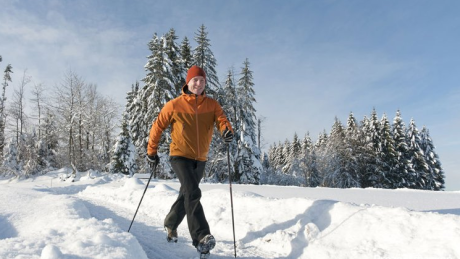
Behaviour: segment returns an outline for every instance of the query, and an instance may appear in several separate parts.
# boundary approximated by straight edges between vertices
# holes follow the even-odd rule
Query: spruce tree
[[[441,165],[439,158],[436,152],[434,147],[433,142],[430,136],[429,131],[426,127],[423,127],[420,133],[420,138],[421,142],[420,147],[424,152],[425,160],[428,166],[427,171],[427,177],[426,175],[427,181],[425,187],[426,190],[433,190],[438,191],[444,189],[444,172]]]
[[[2,164],[2,169],[6,171],[6,174],[14,175],[19,176],[20,168],[17,145],[16,144],[16,140],[13,138],[11,138],[6,149],[6,150]]]
[[[180,48],[180,54],[182,67],[185,69],[184,78],[184,82],[180,85],[184,85],[182,84],[185,83],[185,77],[187,76],[186,74],[188,69],[194,65],[195,63],[193,59],[192,51],[192,47],[190,46],[190,42],[187,37],[184,37],[184,38],[181,43]]]
[[[193,52],[193,58],[194,64],[200,67],[205,71],[206,75],[206,94],[214,98],[220,86],[220,85],[216,71],[217,62],[215,57],[213,53],[210,48],[211,46],[210,41],[208,38],[208,33],[205,26],[203,24],[195,35],[195,40],[197,43],[197,45]]]
[[[389,122],[385,114],[384,114],[381,120],[381,134],[380,132],[381,139],[381,143],[377,154],[379,158],[378,160],[380,164],[379,165],[381,175],[379,176],[380,180],[379,187],[386,188],[396,188],[401,181],[401,176],[397,172],[398,157],[394,147],[395,147],[394,139],[391,132],[391,127]]]
[[[293,159],[296,159],[300,157],[301,153],[302,145],[300,141],[296,132],[294,134],[293,140],[291,144],[291,149],[290,154]]]
[[[116,140],[116,142],[112,150],[112,154],[111,161],[109,167],[109,173],[121,173],[129,175],[132,175],[137,172],[136,151],[131,139],[129,135],[129,126],[127,121],[126,116],[123,116],[121,131]]]
[[[55,168],[59,167],[57,155],[59,146],[59,131],[56,120],[56,117],[48,107],[45,112],[45,117],[43,121],[42,130],[43,131],[40,145],[40,149],[43,154],[41,154],[44,158],[46,165],[51,168]]]
[[[310,154],[313,148],[313,146],[311,138],[309,134],[309,132],[307,132],[304,137],[301,143],[301,149],[300,156],[307,156],[305,155]]]
[[[324,168],[325,173],[323,182],[324,186],[338,188],[345,188],[354,187],[357,185],[356,178],[350,172],[348,161],[351,160],[350,154],[346,148],[345,143],[345,130],[341,122],[335,117],[335,122],[332,127],[331,132],[326,145],[327,153],[326,158],[322,161],[325,163]]]
[[[139,115],[143,113],[143,104],[144,100],[140,90],[139,82],[136,82],[132,89],[128,94],[127,100],[131,100],[127,104],[127,108],[126,108],[128,120],[130,135],[133,142],[136,148],[138,157],[139,166],[143,163],[142,160],[144,157],[143,155],[146,151],[146,147],[142,147],[142,138],[146,137],[147,132],[145,132],[143,117]],[[131,96],[132,100],[128,97]]]
[[[367,162],[366,161],[367,166],[362,179],[363,180],[362,187],[381,187],[381,179],[382,173],[378,153],[381,143],[381,137],[380,122],[377,116],[377,113],[375,109],[372,110],[371,116],[363,127],[363,131],[366,150],[369,154]]]
[[[303,173],[304,182],[304,186],[309,187],[315,187],[319,185],[321,181],[318,169],[317,170],[316,156],[312,142],[308,132],[307,133],[302,141],[301,148],[301,153],[299,162],[300,164],[300,168]]]
[[[394,145],[394,149],[396,153],[396,158],[397,162],[394,168],[394,173],[399,180],[394,182],[393,188],[402,188],[409,187],[409,174],[412,170],[409,164],[408,149],[406,133],[406,128],[403,119],[402,119],[400,111],[398,110],[395,117],[393,121],[392,129],[392,133]]]
[[[172,80],[173,77],[171,71],[172,63],[167,54],[166,49],[166,41],[165,37],[158,38],[156,32],[148,45],[151,53],[145,66],[147,72],[146,76],[142,81],[145,83],[142,89],[139,90],[138,95],[134,101],[130,111],[130,126],[133,126],[131,136],[141,159],[145,158],[148,135],[152,124],[157,117],[164,104],[175,97],[176,90]],[[169,152],[170,133],[168,129],[162,136],[159,147],[159,152],[164,153]],[[141,168],[145,170],[145,162]]]
[[[243,183],[258,183],[260,174],[261,174],[263,169],[260,162],[260,151],[257,146],[256,135],[257,130],[256,125],[257,117],[256,119],[254,104],[256,101],[254,95],[255,95],[252,71],[249,69],[250,62],[246,59],[243,65],[239,80],[237,84],[238,86],[236,91],[238,96],[238,109],[237,113],[238,121],[238,133],[241,136],[237,136],[238,146],[239,151],[236,163],[239,166],[236,171],[238,180]]]
[[[303,179],[303,173],[302,175],[303,168],[300,168],[298,164],[299,164],[301,148],[301,144],[299,139],[297,133],[294,133],[293,141],[287,144],[287,155],[286,164],[284,168],[283,167],[283,171],[290,175],[294,178],[298,178],[302,177]]]
[[[23,173],[26,177],[30,177],[30,176],[38,173],[44,169],[45,165],[44,156],[39,155],[39,145],[38,137],[34,129],[31,134],[24,134],[24,138],[25,142],[24,145],[25,149],[25,153],[22,160],[24,161]]]
[[[277,145],[276,142],[273,147],[271,154],[272,159],[270,160],[273,168],[276,170],[280,170],[284,165],[285,158],[284,157],[283,150],[283,146],[280,141]]]
[[[421,141],[418,129],[417,128],[414,119],[411,119],[409,127],[407,130],[408,150],[409,159],[412,170],[409,176],[409,188],[418,189],[425,189],[427,184],[428,170],[429,167],[425,159],[424,153],[421,147]]]
[[[184,80],[187,69],[184,65],[183,60],[181,56],[181,48],[177,45],[176,41],[178,38],[175,33],[175,31],[172,27],[169,32],[165,34],[165,52],[171,62],[170,75],[171,73],[171,83],[173,87],[174,85],[175,92],[173,93],[175,97],[181,95],[182,86],[184,85]]]
[[[235,167],[231,165],[235,165],[235,159],[239,156],[239,151],[237,147],[237,140],[227,144],[224,144],[220,135],[221,134],[218,130],[214,130],[214,138],[210,149],[212,153],[211,163],[216,166],[208,167],[209,170],[214,169],[208,173],[209,176],[220,182],[228,179],[228,166],[226,148],[230,148],[230,165],[232,178],[235,178],[234,173]],[[233,129],[234,133],[235,139],[239,136],[236,118],[237,104],[238,100],[236,95],[235,88],[234,75],[233,70],[229,69],[227,75],[222,92],[219,96],[218,101],[222,107]],[[222,161],[221,163],[217,163],[216,161]],[[216,173],[218,173],[220,177],[217,177]]]
[[[360,135],[359,128],[355,117],[351,111],[347,120],[347,126],[345,130],[345,136],[344,143],[345,151],[347,155],[347,169],[351,177],[353,183],[348,187],[361,187],[361,173],[365,165],[365,154],[364,149],[359,139]]]
[[[290,158],[291,152],[290,154],[291,149],[290,148],[291,144],[289,140],[287,139],[285,139],[285,141],[283,145],[282,146],[281,151],[282,157],[281,155],[282,160],[280,161],[282,166],[281,169],[282,173],[287,174],[289,173],[290,167]]]
[[[195,63],[193,59],[192,50],[192,48],[187,37],[184,37],[183,41],[181,42],[180,49],[180,60],[181,66],[184,70],[184,72],[182,76],[182,80],[179,85],[183,86],[186,82],[185,81],[187,70]]]
[[[137,152],[132,139],[130,133],[131,132],[129,123],[131,120],[132,115],[129,111],[132,106],[137,94],[139,86],[137,81],[132,87],[131,91],[127,93],[125,109],[122,116],[121,127],[121,131],[118,136],[116,140],[115,144],[112,150],[112,154],[111,161],[109,167],[109,172],[114,173],[121,173],[125,174],[130,175],[137,173],[138,169],[138,164],[136,161],[138,158]]]
[[[376,161],[375,160],[376,153],[374,149],[373,143],[371,138],[373,134],[372,131],[371,120],[365,115],[360,124],[360,136],[359,138],[361,143],[363,154],[364,154],[363,159],[363,167],[361,173],[360,171],[361,187],[364,188],[373,187],[373,183],[370,177],[374,174],[375,166]]]

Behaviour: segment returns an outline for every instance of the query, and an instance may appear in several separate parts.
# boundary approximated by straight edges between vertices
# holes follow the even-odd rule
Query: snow
[[[294,187],[239,185],[233,184],[233,191],[237,254],[239,258],[366,258],[404,259],[427,258],[460,258],[460,192],[439,192],[404,190],[306,188]],[[163,226],[164,217],[177,196],[180,183],[176,181],[152,180],[146,193],[130,233],[126,232],[145,188],[147,176],[138,175],[132,178],[119,175],[98,174],[94,172],[82,173],[73,180],[61,181],[67,171],[58,171],[25,180],[0,178],[0,258],[74,259],[79,258],[197,258],[198,254],[192,245],[185,219],[178,230],[179,242],[174,244],[166,242]],[[229,189],[228,184],[218,184],[202,183],[202,201],[211,230],[218,241],[211,258],[233,258],[233,239]]]

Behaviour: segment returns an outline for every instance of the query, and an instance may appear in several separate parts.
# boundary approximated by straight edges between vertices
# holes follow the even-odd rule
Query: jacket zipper
[[[196,159],[197,161],[200,154],[199,138],[199,134],[198,117],[198,95],[196,95],[195,110],[195,115],[196,123],[195,121],[196,126],[197,142],[197,157]]]

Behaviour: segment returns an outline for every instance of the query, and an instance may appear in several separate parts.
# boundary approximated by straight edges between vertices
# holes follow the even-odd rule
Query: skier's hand
[[[222,136],[223,138],[225,143],[231,143],[233,139],[233,132],[227,128],[222,132]]]
[[[157,154],[153,155],[147,155],[147,157],[146,158],[150,168],[153,169],[157,166],[160,160]]]

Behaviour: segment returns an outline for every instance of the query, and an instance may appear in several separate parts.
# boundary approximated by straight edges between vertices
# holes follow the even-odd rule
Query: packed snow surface
[[[238,258],[313,258],[317,259],[338,258],[369,259],[378,258],[411,259],[460,258],[460,192],[437,192],[408,190],[340,189],[239,185],[233,184],[234,215]],[[151,180],[130,232],[127,232],[146,185],[145,175],[132,178],[120,175],[97,174],[93,172],[82,173],[74,179],[66,179],[65,171],[56,171],[45,175],[27,179],[0,178],[0,258],[42,259],[123,258],[141,259],[146,258],[198,258],[198,254],[192,245],[185,219],[178,230],[179,238],[178,244],[166,242],[163,220],[178,195],[179,183],[175,181]],[[217,241],[211,258],[234,258],[234,252],[229,185],[202,183],[202,201],[211,230]]]

